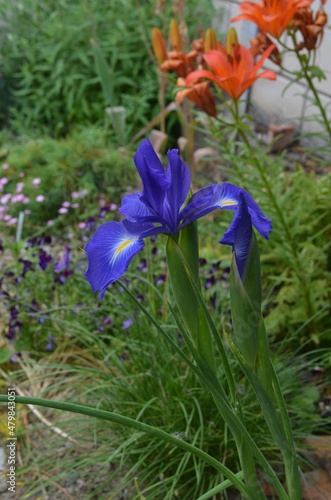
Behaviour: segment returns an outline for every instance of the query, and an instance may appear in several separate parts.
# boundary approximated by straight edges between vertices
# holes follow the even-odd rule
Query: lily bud
[[[206,52],[210,50],[217,50],[218,46],[217,38],[214,30],[210,28],[209,28],[206,33],[204,43],[204,51]]]
[[[178,24],[176,20],[172,19],[170,23],[170,29],[169,33],[170,41],[172,48],[177,51],[182,51],[182,39],[180,33]]]
[[[228,34],[227,33],[226,46],[226,51],[229,57],[233,59],[234,59],[236,51],[236,47],[238,47],[238,40],[237,36],[236,31],[234,28],[230,28]]]
[[[154,53],[159,64],[160,65],[165,61],[167,57],[167,53],[166,46],[164,39],[161,32],[158,28],[153,28],[152,33],[152,45]]]

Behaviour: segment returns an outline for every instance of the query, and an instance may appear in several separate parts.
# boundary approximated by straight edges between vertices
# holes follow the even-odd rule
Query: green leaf
[[[71,412],[101,419],[136,429],[145,433],[151,436],[156,437],[160,440],[180,448],[204,460],[230,480],[245,497],[248,497],[247,493],[247,489],[240,479],[241,476],[236,475],[220,462],[198,448],[183,440],[155,427],[113,412],[103,410],[75,403],[49,400],[40,398],[16,396],[16,403],[38,405],[43,407],[52,408],[64,411]],[[7,395],[0,395],[0,402],[7,403],[8,399]]]
[[[96,70],[100,79],[103,91],[107,104],[114,105],[114,87],[112,81],[112,77],[111,73],[110,68],[106,60],[102,50],[96,43],[92,41],[92,50],[95,62]]]
[[[4,364],[5,363],[9,360],[12,355],[12,353],[10,349],[5,346],[2,346],[0,349],[0,364]]]
[[[198,301],[190,283],[185,266],[177,250],[177,245],[173,238],[169,236],[166,249],[167,260],[170,277],[172,288],[176,303],[178,307],[184,322],[190,333],[192,340],[196,345],[198,329],[198,316],[197,312],[199,307]]]
[[[326,80],[326,76],[322,69],[317,66],[313,65],[307,68],[312,78],[316,78],[321,82],[322,80]]]

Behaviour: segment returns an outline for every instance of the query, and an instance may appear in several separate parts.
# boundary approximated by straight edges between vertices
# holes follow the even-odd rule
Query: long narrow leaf
[[[204,460],[227,477],[238,490],[247,498],[247,489],[237,476],[221,463],[206,453],[192,445],[164,431],[157,428],[130,418],[111,412],[75,403],[63,402],[31,397],[16,396],[14,400],[18,403],[36,405],[80,414],[102,419],[133,428],[160,439],[160,440],[176,446],[199,457]],[[0,395],[0,402],[8,403],[8,395]]]

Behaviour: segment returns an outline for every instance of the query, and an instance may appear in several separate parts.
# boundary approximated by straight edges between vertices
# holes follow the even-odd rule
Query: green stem
[[[325,126],[331,141],[331,121],[327,118],[326,107],[324,107],[321,101],[312,79],[307,68],[309,64],[309,59],[304,60],[304,58],[300,56],[299,52],[296,50],[295,52],[306,80],[311,91],[314,97],[316,106],[318,107],[321,113]],[[292,33],[291,35],[295,48],[297,44],[295,33]]]
[[[244,496],[249,498],[247,493],[247,489],[234,473],[221,463],[203,451],[196,447],[157,428],[130,418],[111,412],[94,408],[79,404],[51,400],[32,397],[19,396],[15,396],[15,402],[30,405],[35,405],[81,414],[109,421],[129,427],[133,428],[182,449],[203,460],[207,463],[226,476],[232,483]],[[0,395],[0,402],[8,403],[8,395]]]

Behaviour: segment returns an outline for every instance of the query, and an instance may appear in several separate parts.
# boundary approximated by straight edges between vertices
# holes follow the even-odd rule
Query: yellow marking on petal
[[[118,250],[116,250],[114,255],[116,256],[129,244],[134,240],[130,239],[125,241],[116,249]]]
[[[225,201],[221,203],[221,206],[228,206],[237,205],[237,202],[235,201]]]

